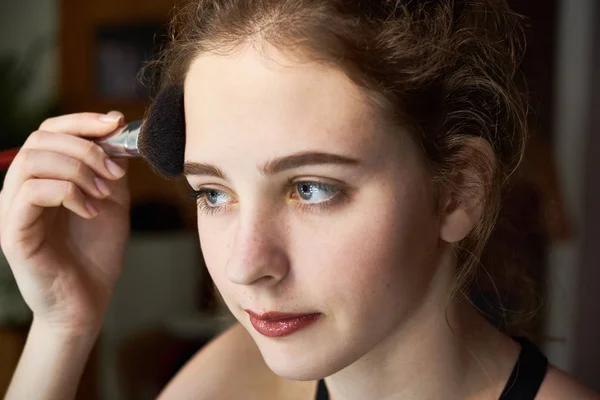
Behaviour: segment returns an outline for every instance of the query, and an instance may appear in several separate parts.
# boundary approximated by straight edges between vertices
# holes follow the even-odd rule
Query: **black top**
[[[525,338],[517,337],[516,339],[522,346],[518,359],[504,388],[499,400],[533,400],[535,397],[544,379],[548,368],[548,360],[539,350],[534,344]],[[316,400],[329,400],[329,396],[324,381],[320,380],[318,384]]]

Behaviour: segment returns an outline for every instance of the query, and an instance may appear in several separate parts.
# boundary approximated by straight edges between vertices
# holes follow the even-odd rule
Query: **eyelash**
[[[348,198],[347,192],[338,186],[316,181],[305,181],[307,180],[295,181],[289,180],[287,190],[297,195],[297,185],[306,183],[318,185],[322,185],[335,188],[336,192],[328,199],[318,203],[305,203],[301,201],[294,201],[295,208],[302,212],[314,212],[323,211],[340,204],[341,203]],[[210,188],[202,188],[198,190],[191,190],[190,196],[196,199],[198,206],[198,211],[208,215],[214,215],[228,211],[229,205],[219,206],[210,206],[205,198],[209,191],[215,191],[222,192],[222,190]]]

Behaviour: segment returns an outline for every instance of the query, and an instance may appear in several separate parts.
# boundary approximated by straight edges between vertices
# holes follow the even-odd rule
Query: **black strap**
[[[329,397],[328,393],[324,380],[322,380],[322,379],[318,381],[317,392],[315,400],[329,400]]]
[[[535,345],[525,338],[521,337],[513,338],[520,343],[522,347],[519,357],[504,388],[499,400],[533,400],[536,396],[548,370],[548,359],[539,351]]]
[[[513,338],[520,343],[522,347],[521,352],[501,395],[499,400],[534,400],[547,372],[548,366],[548,360],[537,348],[537,347],[527,339],[520,337]],[[318,380],[317,392],[315,400],[329,400],[328,392],[324,380]]]

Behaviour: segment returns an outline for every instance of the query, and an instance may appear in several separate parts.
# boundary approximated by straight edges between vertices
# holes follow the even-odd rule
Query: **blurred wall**
[[[574,373],[581,379],[600,393],[600,348],[599,344],[600,332],[600,197],[600,5],[596,3],[593,15],[595,15],[593,37],[593,57],[590,84],[591,101],[588,110],[590,116],[588,145],[587,149],[585,206],[586,218],[582,251],[583,270],[582,274],[576,326],[576,345],[574,357]]]
[[[574,240],[553,244],[549,258],[548,323],[546,331],[550,339],[546,344],[545,350],[551,362],[571,373],[591,387],[600,390],[600,349],[597,344],[600,333],[600,317],[597,312],[600,301],[600,271],[598,267],[600,256],[600,248],[597,237],[593,237],[591,233],[600,233],[600,214],[598,208],[600,181],[600,142],[597,137],[599,124],[592,126],[592,121],[598,115],[592,112],[592,98],[599,95],[591,89],[594,72],[594,44],[595,26],[599,21],[597,0],[560,0],[558,16],[557,59],[554,150],[561,183],[570,220],[574,230]]]
[[[0,13],[2,20],[0,27],[0,57],[9,52],[14,52],[22,56],[33,46],[41,46],[32,51],[42,51],[40,60],[34,67],[36,74],[35,81],[27,94],[26,100],[28,104],[35,105],[39,102],[56,98],[58,90],[58,49],[57,45],[58,11],[58,0],[0,0]]]

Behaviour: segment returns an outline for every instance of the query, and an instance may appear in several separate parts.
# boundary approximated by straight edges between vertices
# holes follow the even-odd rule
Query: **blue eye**
[[[223,191],[215,189],[203,189],[199,190],[192,190],[192,197],[196,198],[199,204],[205,208],[217,208],[221,207],[228,202],[230,195]]]
[[[207,189],[204,191],[204,195],[206,199],[206,202],[212,206],[219,206],[227,202],[228,198],[228,196],[226,193],[219,190],[213,189]]]
[[[315,203],[320,203],[326,201],[337,193],[340,190],[334,186],[326,184],[315,182],[297,182],[296,185],[296,190],[299,196],[304,200],[308,202]]]

